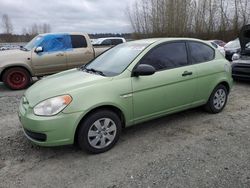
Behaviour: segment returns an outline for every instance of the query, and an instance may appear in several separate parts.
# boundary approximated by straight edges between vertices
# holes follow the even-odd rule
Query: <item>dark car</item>
[[[233,57],[232,68],[232,75],[234,79],[249,80],[250,80],[250,25],[247,25],[243,27],[240,33],[239,39],[240,43],[241,49],[240,53]]]

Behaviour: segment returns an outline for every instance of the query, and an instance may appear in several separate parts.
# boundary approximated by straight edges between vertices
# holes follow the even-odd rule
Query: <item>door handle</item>
[[[184,71],[182,75],[183,77],[192,75],[193,73],[188,71]]]
[[[63,53],[60,53],[56,54],[56,56],[64,56],[64,54]]]

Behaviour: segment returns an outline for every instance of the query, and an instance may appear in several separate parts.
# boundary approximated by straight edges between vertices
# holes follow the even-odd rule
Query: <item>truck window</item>
[[[80,35],[70,35],[71,38],[72,48],[86,48],[87,46],[87,42],[84,36]]]

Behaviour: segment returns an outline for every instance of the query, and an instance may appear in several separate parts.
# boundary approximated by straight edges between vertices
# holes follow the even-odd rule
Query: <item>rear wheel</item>
[[[17,67],[13,67],[15,68],[11,68],[5,71],[3,75],[3,81],[8,88],[15,90],[24,89],[28,87],[30,85],[31,81],[31,77],[28,71],[23,68]]]
[[[222,111],[226,105],[228,97],[228,91],[226,87],[224,85],[220,84],[214,89],[206,105],[205,104],[205,108],[208,112],[213,113],[218,113]]]
[[[100,110],[90,115],[84,120],[80,126],[81,126],[78,132],[78,143],[81,149],[87,150],[89,152],[97,154],[97,153],[101,153],[107,151],[113,147],[115,145],[119,138],[121,130],[121,121],[118,116],[114,112],[106,110]]]

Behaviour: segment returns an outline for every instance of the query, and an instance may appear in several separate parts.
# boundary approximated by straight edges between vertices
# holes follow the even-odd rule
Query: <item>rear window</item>
[[[199,42],[188,42],[189,47],[190,51],[190,56],[192,63],[198,63],[207,62],[213,60],[215,57],[215,53],[214,49],[213,49],[207,45]]]
[[[73,35],[69,36],[71,37],[72,48],[83,48],[87,47],[87,43],[85,37],[81,35]]]

